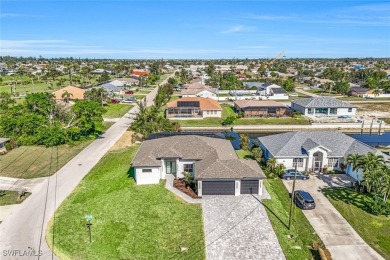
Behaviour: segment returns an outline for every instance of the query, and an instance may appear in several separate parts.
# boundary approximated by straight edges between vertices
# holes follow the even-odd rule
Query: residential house
[[[217,99],[217,90],[212,88],[213,87],[205,85],[198,83],[193,83],[191,84],[184,84],[183,88],[185,89],[181,90],[181,96],[184,97],[206,97],[210,98]]]
[[[55,97],[56,100],[62,100],[67,99],[68,101],[70,100],[74,100],[78,99],[79,100],[83,100],[84,98],[84,96],[85,90],[77,87],[71,86],[67,86],[53,93]],[[68,94],[69,92],[69,96],[68,98],[62,95],[67,92]]]
[[[304,115],[309,117],[322,116],[354,116],[356,113],[356,107],[352,105],[348,102],[339,100],[335,98],[331,97],[321,96],[316,97],[312,97],[304,99],[295,100],[291,102],[291,106],[292,110],[297,111]]]
[[[238,100],[234,102],[234,108],[237,113],[241,113],[243,117],[269,117],[292,116],[289,108],[281,103],[274,101],[266,101],[246,100]]]
[[[280,86],[276,84],[270,83],[264,83],[260,88],[257,93],[261,96],[286,96],[287,94],[285,90]]]
[[[166,118],[174,119],[187,118],[197,119],[210,118],[210,117],[215,118],[222,118],[222,108],[219,103],[215,100],[210,98],[196,97],[184,97],[177,100],[167,103]]]
[[[184,172],[188,172],[192,174],[197,184],[197,190],[198,196],[209,195],[221,195],[262,194],[262,179],[266,178],[256,161],[250,160],[242,160],[238,158],[229,140],[204,136],[190,135],[183,136],[178,135],[148,140],[144,141],[140,147],[132,162],[132,166],[134,169],[134,177],[138,185],[143,184],[158,184],[161,179],[165,179],[167,174],[171,174],[178,178],[184,177]]]
[[[124,94],[124,90],[122,86],[118,86],[114,84],[108,83],[104,83],[94,88],[102,88],[107,92],[110,94],[116,94],[120,95]]]
[[[374,90],[373,89],[358,87],[360,86],[354,86],[356,87],[351,87],[350,89],[350,93],[352,96],[363,97],[364,97],[370,94],[374,94]]]
[[[133,70],[131,73],[131,75],[136,76],[148,76],[150,73],[148,71],[142,70]]]
[[[364,155],[369,152],[378,153],[375,149],[349,136],[337,131],[297,131],[261,137],[257,138],[265,159],[275,158],[278,163],[284,164],[287,169],[293,169],[296,165],[298,171],[306,171],[321,172],[325,167],[329,170],[342,170],[346,157],[350,154],[356,154]],[[358,174],[352,171],[350,166],[346,166],[346,173],[357,179],[359,178]]]
[[[112,81],[118,81],[123,83],[123,85],[138,85],[139,83],[139,81],[135,79],[131,78],[116,78]]]

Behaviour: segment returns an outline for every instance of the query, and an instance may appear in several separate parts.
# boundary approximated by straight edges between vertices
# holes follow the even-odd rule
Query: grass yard
[[[319,95],[326,96],[339,96],[342,95],[338,93],[333,91],[329,94],[329,91],[325,91],[321,89],[317,88],[313,89],[304,90],[307,92]]]
[[[330,188],[326,189],[323,189],[323,193],[340,213],[366,242],[374,249],[386,259],[390,259],[390,217],[382,216],[377,216],[370,214],[367,205],[373,202],[373,196],[369,194],[361,194],[350,188]]]
[[[33,83],[35,84],[18,85],[17,83],[16,88],[16,92],[20,92],[18,93],[25,92],[29,93],[40,92],[44,92],[48,91],[48,87],[51,85],[47,83]],[[0,88],[0,92],[6,92],[10,93],[11,91],[11,86],[9,85],[1,85]],[[53,91],[58,90],[58,87],[54,86],[53,90],[50,91]]]
[[[346,101],[377,101],[386,100],[390,100],[390,98],[379,98],[381,97],[373,98],[365,98],[353,96],[348,97],[347,95],[346,97],[342,97],[338,98],[338,99]]]
[[[104,108],[107,110],[103,115],[103,118],[118,118],[122,117],[133,107],[132,105],[124,104],[110,104]]]
[[[0,206],[9,205],[18,204],[22,203],[25,199],[27,199],[30,194],[31,196],[31,193],[27,192],[25,196],[22,197],[22,199],[19,199],[19,192],[17,191],[10,191],[6,190],[8,191],[3,191],[3,193],[0,193]]]
[[[129,148],[106,154],[102,159],[80,183],[74,191],[56,212],[55,225],[54,229],[52,220],[46,235],[48,243],[52,248],[52,235],[55,231],[54,248],[55,254],[61,259],[179,259],[194,254],[190,259],[205,259],[204,246],[204,239],[201,206],[188,204],[180,200],[161,185],[144,185],[136,186],[129,170],[129,165],[139,146],[133,146]],[[92,244],[90,244],[84,218],[86,214],[92,214]],[[188,252],[180,252],[179,246],[188,247]]]
[[[253,157],[253,156],[251,152],[249,151],[244,150],[240,149],[241,150],[236,150],[236,153],[240,160],[241,159],[251,159],[252,161]]]
[[[54,174],[57,170],[57,151],[55,147],[49,148],[42,146],[22,146],[10,151],[10,152],[5,155],[0,156],[0,176],[18,178],[23,178],[27,179],[32,178],[43,177]],[[58,170],[93,141],[92,140],[88,140],[74,145],[64,145],[58,146]]]
[[[271,197],[271,200],[262,200],[272,225],[284,253],[287,259],[320,259],[318,250],[316,248],[323,245],[321,239],[319,238],[301,210],[294,205],[292,225],[291,230],[288,230],[288,216],[290,204],[290,198],[287,190],[280,179],[269,179],[264,181],[265,186]],[[287,237],[290,235],[294,236],[291,238]]]

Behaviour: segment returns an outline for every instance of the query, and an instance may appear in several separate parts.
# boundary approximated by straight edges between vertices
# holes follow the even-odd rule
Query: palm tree
[[[349,154],[346,159],[346,163],[351,165],[352,169],[352,171],[356,171],[360,168],[361,164],[362,156],[358,154]]]
[[[279,176],[283,173],[286,169],[285,165],[281,163],[282,164],[277,164],[274,170],[274,173]]]
[[[363,170],[363,172],[369,172],[379,167],[385,163],[385,160],[383,156],[381,155],[376,155],[372,152],[368,152],[361,160],[361,167]]]
[[[274,158],[269,158],[267,161],[267,168],[268,168],[270,172],[274,172],[277,164],[277,160]]]
[[[71,97],[73,97],[73,94],[68,92],[66,89],[62,94],[61,97],[65,103],[68,103]]]

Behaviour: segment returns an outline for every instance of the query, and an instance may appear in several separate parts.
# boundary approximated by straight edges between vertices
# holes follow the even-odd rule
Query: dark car
[[[305,210],[308,209],[314,209],[316,206],[315,202],[313,198],[310,193],[306,192],[302,190],[296,190],[294,194],[294,201],[296,205],[300,208]]]
[[[113,104],[117,104],[121,102],[121,100],[119,99],[111,99],[111,103]]]
[[[281,177],[287,180],[294,179],[295,170],[293,169],[289,169],[284,172]],[[296,175],[296,179],[306,180],[310,178],[310,176],[302,172],[298,171],[297,171]]]
[[[132,91],[126,91],[125,94],[130,94],[131,95],[135,93]]]

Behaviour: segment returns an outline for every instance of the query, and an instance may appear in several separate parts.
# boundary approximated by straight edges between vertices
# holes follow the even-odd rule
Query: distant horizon
[[[0,56],[33,57],[43,56],[48,59],[66,57],[72,57],[104,59],[230,59],[269,59],[278,55],[282,50],[286,51],[286,58],[319,58],[340,59],[353,57],[361,59],[368,58],[385,58],[390,56],[390,3],[385,1],[267,1],[140,1],[136,0],[132,1],[21,1],[3,0],[1,4],[0,21],[1,27]]]

